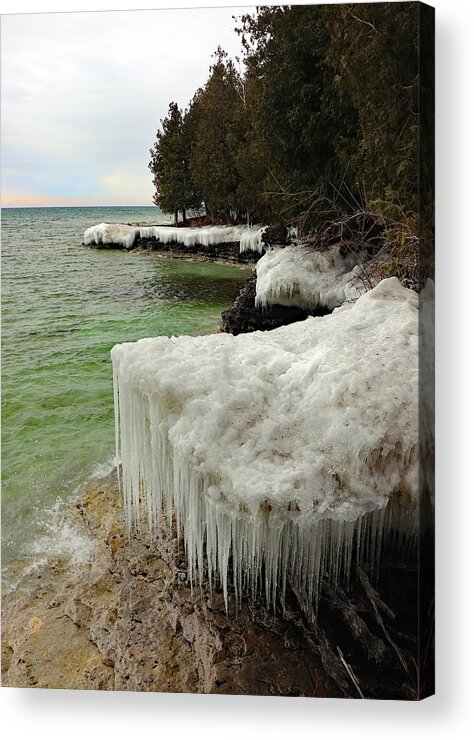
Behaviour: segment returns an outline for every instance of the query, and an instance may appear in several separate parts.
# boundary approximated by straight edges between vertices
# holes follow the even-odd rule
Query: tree
[[[242,16],[238,31],[241,35],[246,55],[247,75],[249,82],[248,102],[255,141],[267,171],[264,185],[267,199],[276,218],[288,220],[310,205],[316,193],[333,194],[337,183],[348,174],[347,163],[355,146],[357,118],[351,102],[336,89],[333,70],[327,58],[330,41],[330,37],[321,6],[294,6],[290,7],[261,7],[255,15]]]
[[[359,128],[358,145],[353,157],[353,169],[363,184],[369,204],[395,218],[403,217],[417,209],[418,180],[419,115],[418,106],[419,84],[419,3],[364,3],[355,5],[325,6],[323,12],[330,35],[330,43],[328,57],[333,67],[336,86],[341,93],[349,97],[357,113]]]
[[[211,216],[230,216],[236,209],[236,192],[239,181],[239,177],[234,158],[234,148],[238,133],[239,117],[235,111],[243,105],[237,92],[237,73],[234,65],[220,47],[215,54],[215,61],[210,70],[210,76],[204,88],[200,91],[191,104],[189,114],[194,126],[194,137],[190,160],[191,173],[194,184],[202,192],[206,208]]]
[[[217,49],[206,85],[197,91],[184,116],[173,102],[158,134],[150,165],[155,177],[156,202],[166,210],[182,210],[203,200],[211,217],[291,222],[297,219],[309,231],[328,219],[371,209],[376,216],[416,223],[419,185],[419,3],[366,3],[323,6],[260,6],[254,15],[241,16],[237,32],[241,35],[244,51],[244,72],[240,72],[222,49]]]
[[[182,211],[184,222],[187,209],[199,207],[202,201],[202,197],[196,189],[190,173],[189,164],[190,148],[191,142],[186,134],[185,123],[182,113],[175,102],[170,102],[168,116],[161,121],[161,130],[158,130],[156,142],[150,151],[151,159],[149,167],[153,174],[153,180],[155,188],[154,203],[166,212],[174,213],[176,225],[178,221],[179,210]]]

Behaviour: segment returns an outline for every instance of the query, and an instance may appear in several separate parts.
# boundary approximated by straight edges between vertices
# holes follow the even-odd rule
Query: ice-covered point
[[[418,295],[390,277],[352,304],[346,304],[325,317],[316,317],[271,331],[233,336],[223,334],[194,337],[158,337],[115,346],[112,350],[116,414],[117,455],[122,459],[122,486],[129,527],[137,526],[142,506],[147,512],[152,531],[163,513],[176,517],[177,528],[183,533],[191,580],[201,579],[206,558],[211,581],[217,577],[226,591],[230,569],[238,599],[247,587],[253,592],[262,585],[271,604],[280,585],[283,593],[288,575],[313,605],[317,605],[321,573],[328,572],[334,580],[347,573],[355,557],[376,557],[383,533],[394,528],[408,538],[416,534],[418,491]]]
[[[262,252],[264,247],[262,240],[264,227],[239,225],[235,226],[216,226],[192,228],[191,227],[153,226],[134,227],[121,224],[110,224],[102,223],[87,229],[84,233],[84,245],[118,245],[128,249],[132,248],[137,238],[154,238],[160,243],[168,245],[173,244],[182,245],[186,247],[207,247],[221,244],[238,243],[240,252],[251,251]]]
[[[87,229],[84,233],[84,244],[89,245],[93,244],[98,245],[118,245],[131,250],[140,230],[138,227],[133,227],[123,224],[113,224],[101,223]]]
[[[302,245],[293,245],[288,247],[269,249],[257,264],[256,306],[264,308],[275,304],[312,309],[319,307],[331,310],[348,300],[354,300],[368,290],[361,279],[361,266],[355,265],[353,256],[342,258],[338,245],[325,251],[312,250]]]

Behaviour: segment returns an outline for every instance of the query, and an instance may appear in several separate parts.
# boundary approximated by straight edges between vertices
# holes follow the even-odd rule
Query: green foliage
[[[242,40],[244,55],[242,74],[221,48],[216,52],[207,82],[195,95],[183,117],[175,103],[162,123],[150,162],[157,192],[155,201],[166,210],[183,209],[204,200],[208,214],[218,218],[234,218],[289,223],[297,220],[306,232],[314,230],[333,217],[367,210],[393,222],[411,224],[418,207],[419,95],[419,3],[389,3],[264,7],[239,19],[237,30]]]
[[[191,171],[194,182],[203,195],[207,210],[214,216],[228,214],[235,209],[235,195],[239,182],[239,176],[234,160],[234,151],[241,136],[242,117],[240,109],[242,104],[237,91],[239,82],[235,67],[222,50],[218,48],[208,82],[191,105],[194,133],[194,138],[190,160]]]
[[[243,16],[240,30],[247,53],[246,60],[249,78],[254,80],[251,110],[254,129],[258,138],[263,144],[267,167],[265,186],[266,201],[270,204],[273,220],[288,223],[296,220],[307,230],[315,227],[334,210],[333,201],[337,195],[342,181],[350,179],[349,164],[357,136],[357,119],[350,101],[335,87],[333,71],[327,59],[330,39],[321,6],[297,6],[278,8],[260,8],[256,16]]]
[[[314,196],[314,192],[334,193],[334,183],[340,181],[347,169],[347,157],[341,155],[354,139],[357,123],[354,110],[338,91],[334,83],[332,68],[327,59],[330,39],[323,12],[323,6],[261,7],[255,16],[243,16],[240,30],[246,52],[247,77],[254,82],[251,86],[250,107],[253,129],[267,163],[266,191],[275,215],[286,213],[287,218],[294,214]]]
[[[331,38],[329,57],[333,67],[336,87],[351,100],[356,110],[360,127],[357,150],[353,156],[352,168],[358,180],[363,183],[366,198],[369,204],[374,203],[377,211],[394,218],[394,209],[407,215],[417,209],[418,177],[418,105],[419,79],[418,75],[419,29],[418,3],[401,2],[332,6],[325,6],[323,11]]]
[[[183,116],[176,103],[172,102],[169,106],[168,116],[161,121],[161,129],[157,133],[157,139],[153,147],[150,151],[151,159],[149,167],[152,172],[155,189],[154,203],[164,211],[174,213],[176,222],[178,210],[183,211],[183,219],[187,208],[196,208],[200,206],[202,198],[191,177],[189,166],[190,149],[192,141],[185,131]]]

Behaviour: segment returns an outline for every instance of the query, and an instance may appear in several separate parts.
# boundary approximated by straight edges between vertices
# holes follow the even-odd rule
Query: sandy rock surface
[[[89,563],[77,567],[57,557],[21,577],[15,591],[4,596],[2,608],[2,682],[3,686],[178,692],[308,696],[334,695],[334,689],[297,626],[282,618],[269,615],[262,606],[243,606],[238,614],[231,600],[227,616],[221,593],[210,595],[207,587],[191,591],[187,581],[184,557],[175,537],[164,530],[160,541],[150,541],[146,535],[128,538],[124,529],[122,506],[113,472],[108,477],[90,482],[81,498],[70,505],[70,516],[95,542],[95,552]],[[13,566],[20,573],[26,564],[18,562]]]

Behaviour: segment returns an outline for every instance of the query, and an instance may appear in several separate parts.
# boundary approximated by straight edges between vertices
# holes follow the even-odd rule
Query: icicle
[[[172,244],[182,245],[190,248],[200,246],[204,247],[217,246],[230,243],[239,243],[240,252],[251,250],[261,253],[263,249],[262,237],[265,227],[244,225],[200,227],[196,228],[185,227],[161,226],[133,227],[123,224],[111,224],[101,223],[87,229],[84,233],[84,244],[109,245],[118,245],[130,249],[138,238],[154,238],[159,243],[167,245]]]
[[[308,602],[316,611],[319,598],[322,573],[328,572],[331,582],[335,584],[342,578],[347,581],[351,568],[366,556],[370,557],[371,569],[376,569],[384,532],[384,507],[375,509],[354,521],[319,519],[309,522],[290,519],[286,522],[260,512],[252,522],[247,512],[233,512],[228,505],[211,502],[205,493],[211,483],[175,455],[167,441],[163,426],[157,428],[146,414],[141,420],[133,405],[125,402],[126,392],[123,387],[117,393],[116,418],[120,417],[120,451],[124,461],[123,480],[124,502],[130,529],[138,525],[140,500],[143,495],[149,513],[148,522],[154,531],[158,530],[159,514],[162,506],[169,517],[174,510],[178,531],[182,532],[186,547],[190,582],[202,584],[205,560],[203,549],[205,541],[207,566],[211,583],[217,578],[222,588],[226,607],[228,603],[228,584],[230,556],[232,552],[232,573],[237,605],[241,603],[243,588],[249,588],[254,598],[257,592],[257,581],[263,569],[265,574],[264,591],[268,605],[275,608],[278,587],[284,592],[287,574],[291,573],[293,583],[307,595]],[[401,515],[392,507],[391,523],[397,516],[401,524]],[[157,465],[153,460],[158,460],[160,451],[163,456]],[[360,546],[365,538],[365,547]]]
[[[220,584],[228,606],[228,581],[232,581],[238,606],[245,590],[253,597],[262,590],[269,606],[275,608],[279,589],[283,597],[287,575],[316,611],[323,577],[327,573],[332,583],[347,583],[352,567],[366,559],[376,571],[383,538],[398,532],[402,549],[415,543],[418,525],[417,388],[417,298],[390,278],[352,305],[324,318],[315,318],[267,333],[231,337],[227,335],[149,339],[112,348],[114,383],[116,456],[123,461],[120,481],[129,532],[140,526],[142,512],[151,531],[158,533],[163,514],[184,540],[190,583],[201,587],[206,566],[210,584]]]
[[[352,255],[342,257],[338,246],[323,252],[308,249],[302,245],[292,245],[285,248],[274,248],[267,251],[257,264],[256,269],[257,277],[255,306],[264,308],[274,304],[300,307],[309,309],[319,307],[331,310],[348,300],[355,300],[366,292],[367,288],[361,278],[362,270]]]
[[[138,227],[133,227],[123,224],[110,224],[102,223],[88,228],[84,233],[84,244],[87,245],[91,244],[116,245],[122,246],[127,249],[131,249],[139,233]]]
[[[254,251],[261,254],[264,249],[263,235],[267,227],[256,227],[248,227],[247,229],[243,230],[240,236],[240,253],[243,253],[247,251]]]

